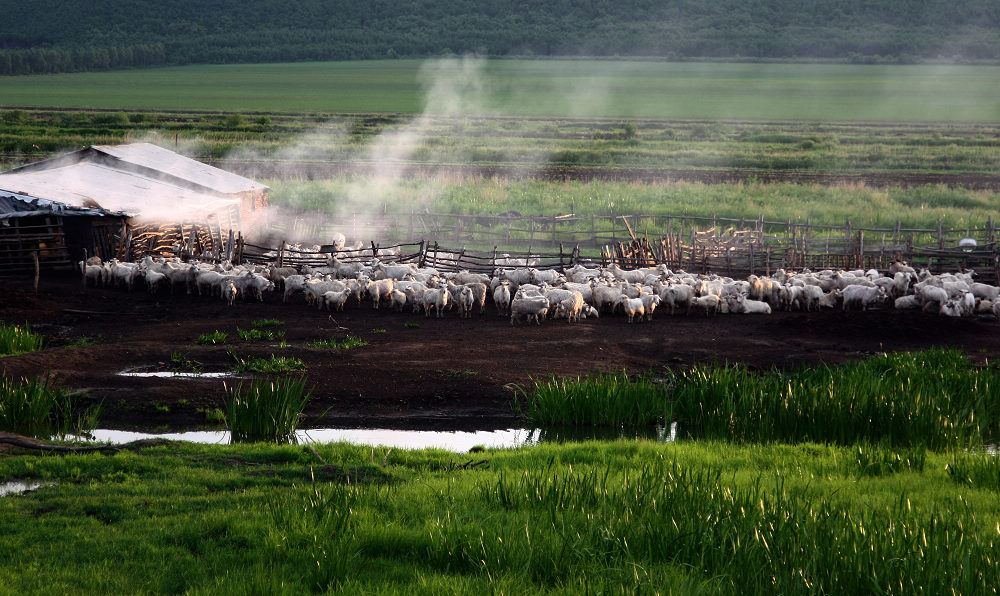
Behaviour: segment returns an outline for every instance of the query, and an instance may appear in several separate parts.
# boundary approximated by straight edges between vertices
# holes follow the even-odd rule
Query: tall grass
[[[582,376],[570,379],[554,377],[537,383],[531,392],[522,392],[521,408],[524,414],[532,423],[544,426],[589,426],[612,427],[652,425],[669,421],[673,418],[669,396],[665,386],[656,383],[648,376],[630,376],[624,372]]]
[[[227,386],[225,399],[226,419],[233,443],[259,442],[280,443],[291,442],[305,406],[311,396],[311,390],[306,391],[306,379],[302,377],[272,380],[255,379],[246,384],[242,383],[233,388]]]
[[[0,357],[25,353],[43,349],[44,341],[43,336],[31,332],[30,328],[27,324],[23,326],[11,325],[4,323],[0,323]]]
[[[796,442],[811,441],[846,445],[864,443],[944,449],[980,444],[1000,426],[1000,371],[990,367],[976,368],[958,351],[937,349],[916,353],[887,354],[844,365],[803,368],[792,372],[770,371],[756,374],[743,365],[699,365],[685,371],[669,373],[671,390],[643,378],[633,379],[615,374],[566,380],[553,378],[538,384],[525,397],[525,417],[538,425],[642,425],[673,417],[688,431],[707,438],[744,442]]]
[[[886,354],[850,364],[804,368],[788,373],[774,371],[756,375],[744,366],[698,366],[676,375],[673,395],[675,415],[709,437],[745,442],[792,442],[811,441],[843,444],[886,442],[895,446],[924,444],[933,450],[980,444],[1000,420],[1000,376],[995,369],[974,367],[963,354],[953,350],[935,349],[917,353]]]
[[[71,434],[84,434],[96,428],[99,407],[82,408],[76,407],[73,399],[66,390],[60,387],[50,378],[23,379],[19,381],[4,377],[0,381],[0,430],[39,438],[62,437]]]
[[[700,576],[712,593],[765,594],[836,594],[991,593],[999,577],[994,533],[976,530],[961,506],[953,510],[944,505],[918,511],[905,496],[861,508],[845,508],[834,498],[786,488],[782,480],[765,479],[765,474],[738,483],[716,466],[691,467],[661,459],[624,472],[608,467],[557,468],[528,471],[477,482],[480,500],[520,521],[519,526],[481,528],[438,517],[430,557],[450,558],[451,565],[495,577],[516,572],[525,573],[544,584],[572,584],[583,594],[599,585],[595,563],[608,569],[635,569],[634,583],[656,584],[646,573],[672,568],[685,568]]]

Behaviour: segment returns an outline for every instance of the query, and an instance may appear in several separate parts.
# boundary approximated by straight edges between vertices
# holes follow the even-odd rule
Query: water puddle
[[[144,372],[130,371],[117,372],[117,376],[144,378],[162,378],[185,379],[211,379],[242,378],[242,376],[236,373],[224,372],[197,372],[151,371]]]
[[[54,485],[56,483],[37,479],[22,479],[4,482],[0,482],[0,497],[12,495],[21,494],[32,491],[42,487]]]
[[[541,443],[591,440],[646,439],[662,442],[672,442],[678,439],[677,423],[673,423],[668,427],[662,426],[647,430],[635,431],[553,430],[534,428],[515,428],[496,430],[464,431],[431,431],[384,429],[344,429],[332,428],[300,429],[295,433],[297,443],[321,443],[344,442],[354,444],[409,449],[437,448],[457,452],[466,452],[474,447],[493,448],[513,448],[537,445]],[[224,430],[214,431],[191,431],[157,434],[106,429],[98,429],[89,434],[90,441],[119,444],[144,439],[163,439],[185,441],[207,444],[230,444],[230,433]]]

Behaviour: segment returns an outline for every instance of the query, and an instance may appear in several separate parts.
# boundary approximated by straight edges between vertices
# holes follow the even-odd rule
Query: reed
[[[233,388],[226,386],[225,407],[226,419],[233,443],[263,442],[276,443],[286,443],[291,442],[305,406],[311,396],[311,390],[306,391],[306,378],[301,377],[272,380],[255,379],[247,383],[241,383]]]
[[[741,442],[794,442],[813,441],[845,445],[884,442],[894,446],[923,445],[934,450],[979,444],[1000,421],[1000,377],[995,369],[974,367],[963,354],[953,350],[936,349],[915,353],[886,354],[850,364],[804,368],[788,373],[773,370],[759,375],[741,365],[699,366],[674,375],[674,410],[676,417],[709,438],[721,438]]]
[[[25,353],[41,350],[44,344],[44,337],[31,332],[29,325],[19,326],[0,323],[0,357]]]
[[[979,452],[963,452],[953,454],[952,459],[947,466],[947,471],[952,480],[960,484],[973,488],[983,489],[995,492],[1000,492],[1000,460],[995,453]]]
[[[16,381],[4,376],[0,381],[0,430],[39,438],[62,437],[71,434],[85,434],[96,427],[99,411],[98,407],[81,408],[77,407],[71,395],[48,377],[38,377]]]
[[[973,366],[965,356],[954,350],[935,349],[916,353],[887,354],[844,365],[803,368],[790,372],[774,370],[756,374],[743,365],[699,365],[685,371],[667,373],[667,383],[616,373],[566,379],[551,378],[537,383],[531,391],[522,392],[522,411],[530,422],[543,426],[640,426],[675,420],[694,435],[740,442],[817,442],[851,445],[861,443],[946,449],[979,444],[1000,425],[1000,370]]]

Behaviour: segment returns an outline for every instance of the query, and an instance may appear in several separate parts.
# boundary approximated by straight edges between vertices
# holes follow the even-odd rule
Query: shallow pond
[[[36,479],[20,479],[3,482],[0,482],[0,497],[24,493],[35,490],[42,487],[53,485],[53,482]]]
[[[300,429],[295,434],[298,443],[326,443],[337,442],[408,449],[438,448],[458,452],[466,452],[474,447],[493,448],[512,448],[536,445],[543,442],[557,442],[602,439],[647,439],[662,442],[669,442],[677,439],[677,426],[675,422],[668,427],[661,426],[642,430],[593,430],[561,429],[557,430],[522,428],[470,431],[462,430],[448,431],[436,430],[432,431],[383,429],[340,429],[334,428]],[[91,433],[91,441],[121,444],[137,440],[157,438],[211,444],[230,444],[230,432],[223,430],[205,430],[158,434],[105,429],[97,429]]]

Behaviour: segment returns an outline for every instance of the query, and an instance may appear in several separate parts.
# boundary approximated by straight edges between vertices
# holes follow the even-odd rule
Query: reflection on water
[[[20,480],[14,480],[0,483],[0,497],[28,492],[46,486],[52,485],[55,483],[36,479],[22,479]]]
[[[145,372],[134,372],[125,371],[117,373],[117,376],[148,378],[166,378],[189,379],[205,379],[234,378],[240,376],[233,373],[223,372],[203,372],[199,373],[187,372],[159,371]]]
[[[299,429],[295,435],[297,442],[329,443],[335,442],[409,449],[437,448],[463,453],[474,447],[495,448],[512,448],[536,445],[545,442],[561,442],[591,440],[646,439],[661,442],[670,442],[676,440],[678,435],[677,424],[673,423],[668,427],[660,426],[646,430],[568,429],[541,429],[517,428],[498,430],[468,431],[427,431],[380,429]],[[230,444],[230,433],[226,431],[194,431],[158,434],[102,429],[91,432],[91,440],[116,444],[128,443],[135,440],[156,438],[187,441],[209,444]]]

